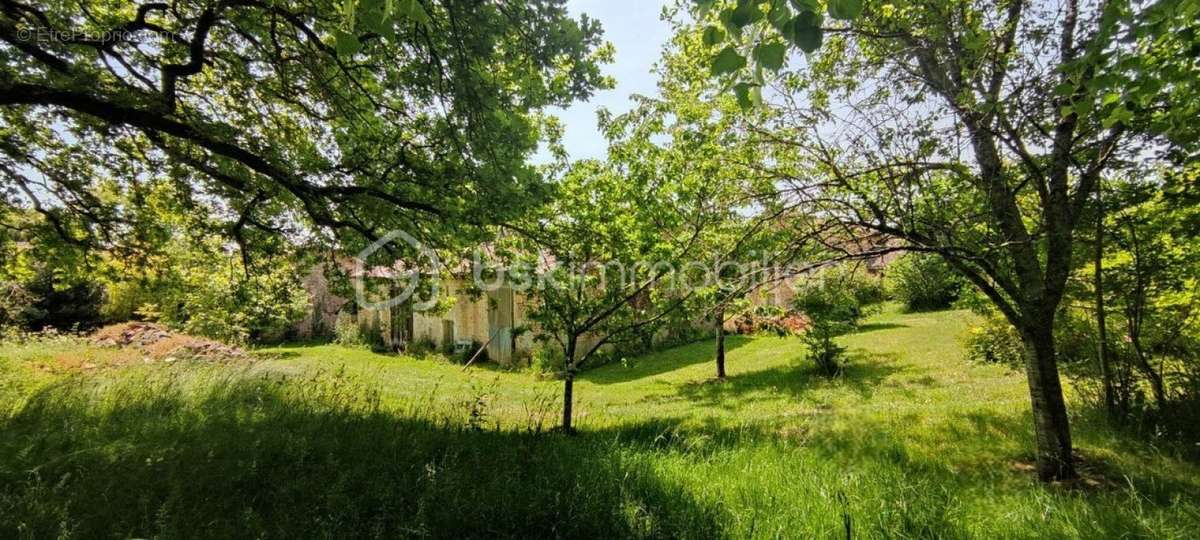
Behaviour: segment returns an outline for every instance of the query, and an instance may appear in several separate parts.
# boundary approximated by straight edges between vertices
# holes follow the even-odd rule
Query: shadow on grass
[[[739,373],[729,377],[723,383],[695,382],[677,386],[678,393],[689,400],[711,406],[729,407],[752,398],[753,394],[768,393],[773,394],[782,393],[791,398],[799,399],[816,389],[841,384],[863,398],[871,398],[876,387],[889,377],[908,368],[895,362],[896,355],[872,355],[860,350],[853,350],[847,353],[846,361],[840,374],[832,377],[826,375],[801,355],[789,360],[787,365],[768,369]]]
[[[77,379],[40,389],[11,416],[0,419],[0,537],[291,537],[383,537],[668,536],[674,531],[719,531],[723,514],[717,507],[700,503],[686,488],[661,477],[644,462],[616,459],[619,436],[603,432],[577,437],[480,429],[451,416],[437,416],[416,403],[407,411],[383,411],[374,392],[343,379],[258,377],[238,380],[224,376],[206,381],[171,373],[102,387]],[[628,430],[628,435],[662,443],[667,423]]]
[[[260,359],[271,360],[283,360],[299,358],[301,356],[299,352],[294,350],[271,350],[269,351],[256,351],[252,352],[253,356]]]
[[[1021,510],[1037,519],[1080,510],[1078,501],[1036,497],[1038,488],[1013,476],[1002,464],[1024,443],[1021,415],[968,411],[930,426],[928,435],[944,442],[963,441],[948,455],[912,440],[913,432],[882,422],[849,422],[806,431],[797,438],[770,426],[727,427],[713,418],[699,424],[669,417],[582,432],[580,436],[474,429],[469,411],[434,411],[428,403],[414,402],[401,410],[384,410],[375,391],[339,374],[291,378],[231,375],[217,370],[199,373],[164,370],[100,381],[77,378],[39,389],[0,422],[0,537],[362,537],[711,537],[752,535],[735,528],[737,506],[782,498],[780,523],[803,526],[808,518],[839,524],[844,515],[866,536],[963,536],[960,495],[996,504],[1032,501]],[[1153,536],[1122,496],[1083,498],[1087,521],[1067,522],[1077,534]],[[743,391],[771,384],[802,394],[815,376],[802,368],[793,374],[754,375],[715,387]],[[867,391],[899,369],[889,364],[858,362],[849,367],[843,381]],[[732,464],[753,465],[752,490],[739,495]],[[799,495],[826,501],[827,505],[804,511]],[[1184,487],[1149,479],[1165,496]],[[1018,511],[1006,508],[1005,521],[980,530],[1001,531]],[[835,494],[848,495],[838,507]],[[739,503],[741,496],[762,497]]]
[[[950,525],[939,509],[942,501],[950,499],[949,510],[963,503],[979,505],[996,504],[1009,505],[1006,511],[1013,518],[1023,516],[1025,529],[1019,521],[1003,525],[1003,530],[1032,534],[1036,527],[1037,536],[1114,537],[1185,537],[1178,533],[1200,524],[1197,502],[1200,491],[1200,480],[1185,470],[1154,466],[1155,459],[1128,460],[1122,453],[1112,456],[1113,447],[1096,447],[1086,442],[1094,437],[1089,433],[1079,433],[1076,449],[1078,480],[1064,484],[1044,485],[1036,480],[1033,453],[1034,437],[1030,412],[1018,413],[984,410],[954,412],[931,424],[924,424],[918,415],[898,420],[900,424],[922,425],[920,430],[906,430],[893,423],[875,421],[849,422],[805,433],[804,445],[824,459],[846,468],[866,468],[885,477],[898,473],[931,496],[926,508],[914,508],[925,530],[943,530]],[[1056,506],[1061,522],[1048,524],[1038,507],[1044,504]],[[1181,504],[1188,508],[1172,520],[1161,521],[1165,513],[1182,509]],[[967,494],[979,500],[952,501]],[[1145,451],[1148,444],[1129,444]]]
[[[897,323],[870,323],[866,324],[863,324],[857,327],[853,334],[860,334],[876,331],[894,329],[907,328],[911,327],[909,325]]]
[[[654,353],[631,360],[629,364],[613,363],[583,372],[578,378],[598,385],[617,384],[654,376],[704,362],[712,363],[715,377],[715,341],[710,339]],[[726,336],[725,345],[726,353],[751,342],[754,338],[738,335]]]

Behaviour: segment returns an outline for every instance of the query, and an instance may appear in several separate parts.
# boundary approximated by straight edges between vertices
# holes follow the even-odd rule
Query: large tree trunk
[[[1072,479],[1076,476],[1074,466],[1068,417],[1056,362],[1052,319],[1042,324],[1021,330],[1025,351],[1025,362],[1035,430],[1037,468],[1040,479],[1044,481]]]
[[[726,377],[725,360],[725,334],[723,325],[724,321],[724,315],[723,310],[718,310],[715,319],[715,333],[716,337],[715,342],[716,352],[715,350],[717,378],[723,381]]]
[[[573,383],[575,376],[575,357],[577,337],[571,337],[568,342],[565,359],[564,388],[564,394],[562,424],[562,431],[569,434],[574,431],[572,424],[573,398]]]

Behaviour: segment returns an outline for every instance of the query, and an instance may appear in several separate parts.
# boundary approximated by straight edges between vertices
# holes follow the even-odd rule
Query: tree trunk
[[[1136,332],[1131,332],[1130,341],[1135,353],[1134,356],[1139,369],[1147,379],[1150,384],[1157,406],[1160,410],[1164,409],[1166,405],[1165,389],[1163,379],[1160,373],[1154,369],[1147,359],[1145,352],[1140,339],[1140,333]]]
[[[718,310],[715,323],[716,323],[715,332],[716,337],[715,344],[716,349],[715,352],[717,375],[718,379],[723,380],[726,378],[725,359],[725,334],[723,326],[724,318],[723,310]]]
[[[1053,322],[1052,318],[1042,324],[1021,331],[1025,349],[1025,362],[1035,431],[1037,467],[1039,478],[1044,481],[1072,479],[1076,476],[1073,459],[1069,422],[1056,362],[1052,328]]]
[[[1139,370],[1145,375],[1149,382],[1155,397],[1156,403],[1160,410],[1165,406],[1165,392],[1161,375],[1153,369],[1147,358],[1140,338],[1143,318],[1145,313],[1147,284],[1146,280],[1147,270],[1143,265],[1142,248],[1136,226],[1130,220],[1128,230],[1133,258],[1134,288],[1130,302],[1127,306],[1126,313],[1129,340],[1135,352],[1134,358]]]
[[[574,429],[572,423],[573,399],[573,383],[575,376],[575,356],[577,337],[571,337],[567,346],[565,361],[564,386],[563,414],[562,419],[562,431],[569,434],[573,433]]]
[[[1094,258],[1094,281],[1097,333],[1097,354],[1102,380],[1105,410],[1107,415],[1110,420],[1116,417],[1116,402],[1108,349],[1104,292],[1102,256],[1103,258],[1104,216],[1105,212],[1103,207],[1100,188],[1097,187],[1097,211],[1096,234]]]

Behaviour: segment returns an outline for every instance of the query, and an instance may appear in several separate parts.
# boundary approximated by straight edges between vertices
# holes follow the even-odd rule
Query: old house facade
[[[407,303],[389,307],[365,307],[332,291],[326,271],[329,265],[315,266],[303,283],[311,298],[310,314],[296,325],[296,333],[302,337],[331,335],[340,317],[352,317],[363,331],[376,333],[389,350],[402,350],[418,342],[441,351],[473,354],[481,348],[488,360],[504,365],[523,365],[538,346],[536,326],[527,319],[530,297],[507,286],[501,286],[489,291],[480,291],[471,287],[468,272],[440,280],[438,295],[447,299],[437,310],[413,310]],[[769,279],[746,296],[751,306],[778,306],[786,309],[791,306],[801,276],[792,275]],[[403,278],[403,272],[392,268],[373,268],[358,277],[386,284],[383,288],[369,293],[370,300],[377,302],[388,298],[386,282]],[[883,268],[899,254],[892,251],[866,260],[865,268],[871,274],[880,276]],[[355,273],[353,259],[342,259],[332,266],[334,271],[350,277]],[[691,324],[700,328],[709,323],[697,319]],[[654,336],[653,342],[667,341],[667,337]]]

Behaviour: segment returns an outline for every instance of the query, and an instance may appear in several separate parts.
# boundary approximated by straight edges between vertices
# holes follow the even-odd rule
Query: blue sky
[[[663,46],[670,37],[670,26],[659,18],[666,0],[571,0],[567,6],[575,18],[584,13],[600,21],[604,31],[604,38],[615,46],[615,61],[604,67],[604,72],[616,79],[616,88],[598,93],[587,102],[580,102],[566,109],[555,108],[548,111],[562,119],[565,125],[564,144],[572,159],[604,157],[606,150],[606,142],[596,128],[596,111],[602,106],[617,114],[630,109],[628,97],[632,94],[654,95],[656,91],[655,77],[649,71],[659,57]],[[543,161],[547,156],[539,155],[534,161]]]

